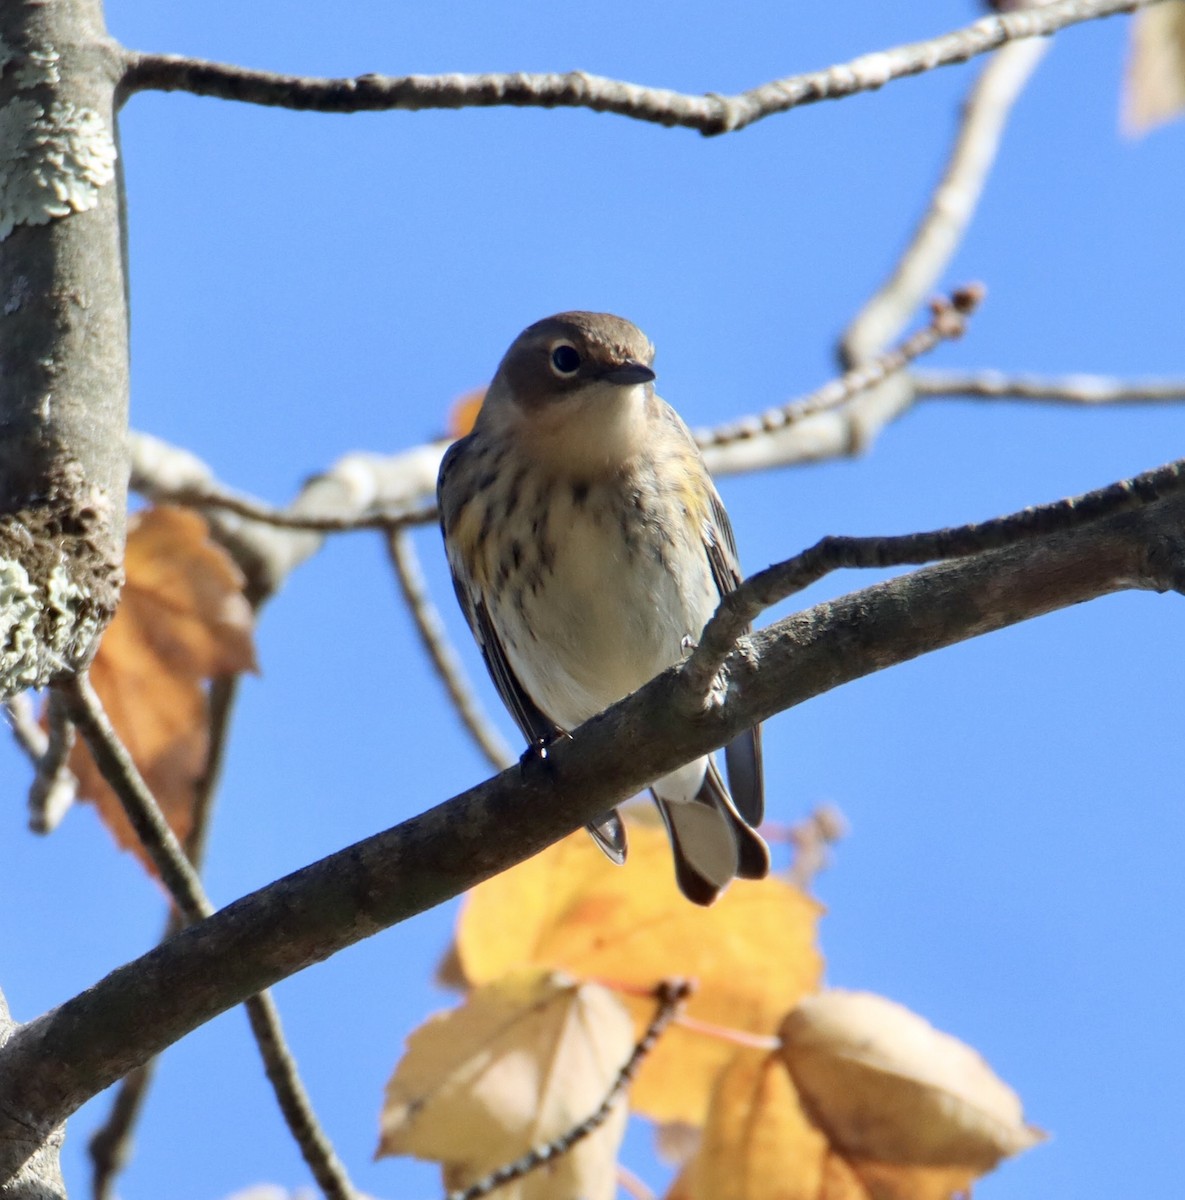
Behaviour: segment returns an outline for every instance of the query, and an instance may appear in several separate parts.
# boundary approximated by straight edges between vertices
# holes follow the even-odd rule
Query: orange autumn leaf
[[[459,1008],[433,1016],[409,1037],[405,1054],[387,1086],[378,1155],[407,1154],[441,1162],[447,1189],[460,1189],[566,1133],[598,1110],[633,1049],[632,1021],[616,996],[604,988],[552,973],[521,974],[474,990]],[[616,1194],[616,1157],[628,1111],[622,1097],[605,1123],[546,1165],[496,1192],[507,1200],[546,1200],[557,1195],[609,1200]]]
[[[827,1139],[806,1117],[787,1071],[776,1054],[742,1048],[723,1071],[714,1089],[699,1149],[674,1186],[666,1200],[822,1200],[829,1152]],[[848,1192],[843,1200],[866,1200],[860,1191]],[[844,1194],[832,1189],[832,1200]]]
[[[710,909],[690,905],[675,886],[667,838],[658,827],[629,825],[630,859],[624,868],[612,866],[583,831],[472,890],[458,922],[457,952],[466,980],[476,986],[528,965],[554,969],[638,993],[651,991],[661,980],[678,977],[693,979],[698,988],[685,1009],[687,1019],[752,1034],[773,1035],[786,1011],[818,986],[822,965],[814,940],[820,906],[783,880],[739,881]],[[633,1108],[656,1119],[703,1123],[715,1077],[735,1052],[735,1045],[714,1035],[676,1025],[667,1032],[644,1064],[630,1093]],[[652,1013],[651,1000],[625,996],[640,1032]]]
[[[464,394],[450,406],[447,425],[447,436],[454,440],[467,435],[472,429],[483,403],[487,388],[481,387]]]
[[[254,668],[251,609],[243,594],[243,576],[224,550],[209,540],[205,520],[188,510],[159,506],[140,513],[130,521],[125,557],[126,581],[117,613],[104,633],[89,673],[113,725],[157,800],[172,830],[181,841],[190,833],[197,782],[205,768],[208,745],[206,681]],[[79,797],[93,802],[119,844],[145,857],[119,802],[99,772],[81,740],[72,751],[69,764],[79,781]]]

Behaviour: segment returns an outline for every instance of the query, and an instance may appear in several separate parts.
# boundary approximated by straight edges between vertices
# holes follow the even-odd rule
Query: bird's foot
[[[565,730],[557,729],[552,734],[534,738],[520,757],[520,771],[524,776],[536,763],[549,773],[555,772],[551,754],[552,747],[562,739],[570,739],[571,735]]]

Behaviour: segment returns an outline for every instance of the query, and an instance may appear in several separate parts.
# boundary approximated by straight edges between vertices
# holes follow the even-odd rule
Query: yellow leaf
[[[941,1032],[903,1006],[873,994],[831,990],[803,999],[781,1025],[782,1054],[813,1119],[848,1157],[924,1167],[971,1168],[976,1173],[991,1170],[1002,1158],[1035,1145],[1044,1135],[1024,1123],[1021,1103],[1015,1092],[1000,1080],[973,1049],[950,1035]]]
[[[623,869],[608,863],[583,831],[475,889],[467,899],[458,925],[457,950],[465,976],[473,984],[487,983],[522,965],[562,970],[609,985],[645,992],[673,976],[694,979],[698,987],[685,1011],[689,1018],[754,1034],[773,1035],[785,1011],[818,986],[822,963],[814,941],[820,906],[783,880],[738,881],[708,910],[689,904],[674,885],[668,840],[660,829],[631,823],[629,861]],[[703,1122],[715,1077],[735,1052],[735,1044],[675,1025],[646,1060],[631,1091],[632,1107],[658,1120]],[[653,1002],[643,998],[627,998],[639,1031],[652,1016]]]
[[[783,1062],[776,1054],[742,1049],[722,1073],[713,1094],[700,1148],[667,1200],[821,1200],[828,1156],[827,1138],[807,1120]]]
[[[177,838],[184,840],[191,828],[196,784],[205,769],[208,737],[205,683],[212,678],[253,669],[252,611],[243,594],[243,577],[227,553],[208,539],[206,523],[194,513],[174,508],[153,508],[132,519],[125,556],[126,581],[119,608],[104,634],[91,669],[91,679],[115,728],[155,796]],[[93,803],[121,846],[135,850],[151,870],[119,802],[98,771],[81,740],[70,755],[70,766],[79,780],[79,795]]]
[[[1124,127],[1132,135],[1142,134],[1157,124],[1169,121],[1185,110],[1185,0],[1167,0],[1138,12],[1132,17],[1130,49],[1124,89]]]
[[[611,991],[550,972],[514,976],[474,990],[461,1007],[435,1016],[409,1037],[406,1053],[387,1086],[378,1156],[404,1153],[441,1162],[447,1189],[461,1188],[574,1128],[597,1110],[633,1049],[634,1037],[629,1015]],[[493,1194],[500,1200],[553,1200],[558,1197],[611,1200],[616,1190],[616,1155],[628,1113],[623,1096],[605,1124],[564,1154]]]
[[[972,1184],[981,1172],[974,1168],[910,1166],[855,1160],[851,1168],[866,1190],[862,1194],[872,1200],[951,1200],[970,1195]]]

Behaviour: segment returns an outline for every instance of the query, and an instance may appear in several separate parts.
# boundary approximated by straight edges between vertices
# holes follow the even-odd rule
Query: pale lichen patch
[[[38,593],[22,564],[11,560],[0,560],[0,692],[7,697],[40,684],[42,659],[38,635],[42,607]]]
[[[5,240],[17,225],[43,225],[53,219],[96,207],[100,190],[114,179],[116,148],[108,126],[96,110],[55,102],[47,111],[33,101],[18,97],[0,109],[0,241]]]
[[[29,52],[14,73],[14,81],[18,89],[28,89],[43,85],[57,85],[61,80],[59,65],[60,56],[52,46],[46,45]]]
[[[0,695],[7,697],[32,687],[42,687],[65,668],[83,658],[101,631],[102,617],[86,593],[70,576],[63,561],[53,565],[43,588],[34,583],[23,565],[15,560],[0,559]]]

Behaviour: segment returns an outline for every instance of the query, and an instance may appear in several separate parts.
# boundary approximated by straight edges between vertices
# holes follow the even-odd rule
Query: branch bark
[[[291,76],[171,55],[126,51],[123,91],[172,90],[256,104],[331,113],[503,106],[588,108],[662,125],[690,128],[709,136],[737,131],[758,120],[807,104],[876,89],[895,79],[962,62],[1015,41],[1051,34],[1074,24],[1131,11],[1161,0],[1057,0],[1038,9],[991,16],[935,38],[871,53],[824,70],[778,79],[732,96],[686,94],[587,74],[581,71],[558,74],[455,74],[393,77],[374,74],[338,79]]]
[[[0,4],[0,44],[6,66],[0,76],[0,425],[0,586],[5,594],[7,643],[0,655],[0,697],[43,684],[85,660],[117,600],[121,571],[127,471],[126,448],[128,374],[125,269],[116,165],[114,94],[122,63],[105,31],[100,0],[57,0],[52,4]]]
[[[8,1178],[78,1105],[210,1018],[272,984],[380,930],[416,914],[529,857],[685,761],[717,748],[754,723],[860,677],[947,645],[1122,589],[1185,590],[1185,498],[1174,496],[997,551],[915,572],[798,613],[741,641],[723,664],[727,686],[721,704],[696,705],[679,668],[671,669],[555,746],[547,768],[508,771],[403,824],[326,858],[241,899],[110,975],[85,992],[17,1030],[0,1052],[0,1178]]]

